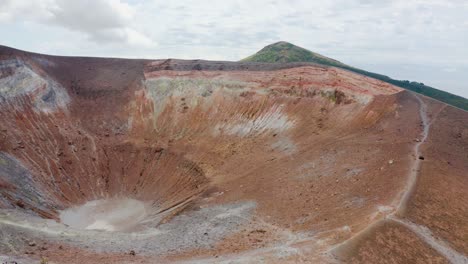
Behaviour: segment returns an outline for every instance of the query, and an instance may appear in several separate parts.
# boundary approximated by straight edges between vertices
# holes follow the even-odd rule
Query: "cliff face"
[[[437,124],[437,116],[444,115],[444,123],[461,131],[456,138],[444,132],[444,127],[439,128],[440,137],[422,143],[422,148],[434,148],[439,144],[459,144],[452,155],[459,161],[438,168],[449,177],[460,177],[449,183],[454,189],[466,186],[466,157],[461,149],[468,145],[465,133],[468,117],[466,113],[426,99],[421,100],[407,92],[383,82],[334,68],[302,63],[276,64],[169,60],[140,60],[58,57],[28,53],[3,47],[0,51],[0,204],[0,221],[6,242],[0,246],[0,254],[25,258],[22,252],[34,250],[24,241],[14,237],[24,231],[26,239],[51,244],[50,249],[41,253],[56,261],[72,263],[74,254],[86,256],[87,264],[101,258],[126,261],[137,258],[142,262],[166,261],[223,254],[228,258],[235,252],[253,253],[272,261],[296,261],[302,256],[307,260],[332,261],[326,252],[346,242],[372,223],[397,214],[404,194],[415,192],[421,200],[426,190],[409,186],[408,180],[414,167],[414,147],[422,132],[422,104],[432,123]],[[444,226],[445,222],[428,222],[423,216],[437,209],[411,209],[413,199],[404,202],[405,216],[427,226]],[[467,251],[459,241],[460,237],[449,231],[440,232],[459,254]],[[334,255],[359,260],[362,245],[353,241],[353,250],[337,250]],[[451,214],[451,222],[462,221],[466,205],[448,205],[445,210]],[[415,249],[429,259],[444,255],[422,241]],[[63,216],[72,210],[85,222],[69,227]],[[284,250],[298,252],[278,257]],[[415,234],[400,224],[406,234]],[[132,250],[138,251],[137,257],[127,253]],[[456,232],[466,232],[466,224]],[[304,244],[316,250],[305,250]]]

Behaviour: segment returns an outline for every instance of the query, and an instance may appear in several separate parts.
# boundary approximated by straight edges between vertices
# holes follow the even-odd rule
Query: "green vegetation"
[[[242,61],[261,62],[271,62],[269,63],[278,62],[284,63],[287,62],[311,62],[325,65],[329,65],[341,67],[349,67],[343,63],[310,51],[287,42],[278,42],[267,46],[255,54],[242,60]]]
[[[244,59],[241,61],[252,62],[267,62],[271,63],[280,62],[310,62],[328,66],[332,66],[337,67],[380,80],[430,97],[465,110],[468,110],[468,99],[425,85],[422,83],[405,80],[396,80],[384,75],[370,72],[347,65],[335,60],[310,51],[287,42],[278,42],[265,47],[255,54]]]

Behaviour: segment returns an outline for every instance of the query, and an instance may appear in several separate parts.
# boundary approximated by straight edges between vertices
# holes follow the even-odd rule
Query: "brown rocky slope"
[[[215,263],[467,263],[468,211],[468,113],[376,80],[336,68],[304,63],[273,64],[174,60],[140,60],[46,56],[0,46],[0,260],[33,263],[45,258],[51,263],[162,263],[170,262]]]

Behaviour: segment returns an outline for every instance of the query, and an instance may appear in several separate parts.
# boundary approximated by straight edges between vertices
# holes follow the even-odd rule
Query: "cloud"
[[[0,13],[0,21],[9,22],[20,19],[24,22],[35,22],[62,27],[66,29],[86,35],[88,39],[94,42],[103,44],[116,43],[133,46],[142,46],[147,47],[157,45],[154,41],[139,30],[134,23],[136,12],[132,6],[119,0],[82,0],[78,1],[58,0],[37,0],[33,1],[15,0],[4,0],[5,2]]]
[[[54,0],[38,0],[34,1],[14,0],[3,0],[0,7],[0,23],[11,23],[17,20],[21,19],[21,22],[30,21],[34,21],[42,19],[51,16],[46,7],[53,5]]]
[[[84,0],[78,1],[56,0],[54,5],[50,9],[54,16],[53,20],[59,24],[74,30],[77,30],[87,32],[92,32],[98,29],[107,29],[126,26],[130,22],[134,15],[134,10],[127,4],[123,3],[118,0]]]
[[[119,0],[84,0],[76,1],[56,0],[55,5],[50,8],[52,15],[50,21],[55,24],[69,29],[87,34],[92,41],[99,42],[122,42],[133,45],[149,46],[154,44],[152,40],[134,28],[131,27],[132,21],[135,17],[135,10],[128,4],[124,3]]]

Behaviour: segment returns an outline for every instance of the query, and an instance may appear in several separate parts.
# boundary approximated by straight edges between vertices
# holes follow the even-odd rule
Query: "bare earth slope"
[[[273,64],[170,60],[137,60],[46,56],[0,47],[0,260],[22,263],[38,263],[42,257],[53,263],[393,263],[467,263],[468,211],[468,113],[376,80],[336,68],[304,63]]]

